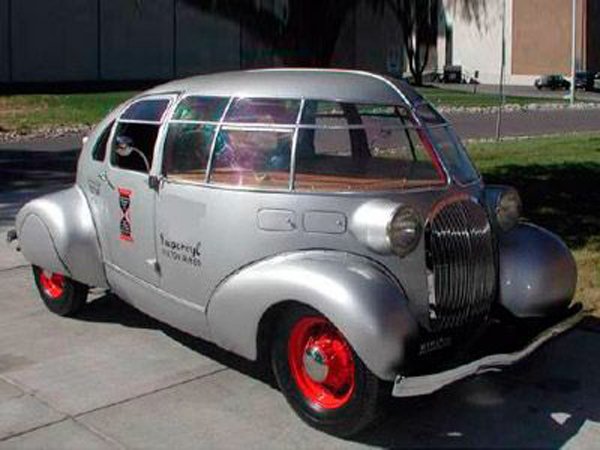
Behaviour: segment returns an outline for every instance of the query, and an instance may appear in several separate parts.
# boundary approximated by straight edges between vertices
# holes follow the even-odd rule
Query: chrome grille
[[[462,198],[449,203],[445,202],[437,207],[427,225],[426,231],[430,324],[433,331],[441,331],[459,327],[475,322],[488,314],[495,296],[497,275],[495,252],[492,231],[486,212],[475,200]]]

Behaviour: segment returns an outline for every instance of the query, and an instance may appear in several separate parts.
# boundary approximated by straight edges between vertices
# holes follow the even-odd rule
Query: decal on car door
[[[119,205],[121,213],[119,228],[120,232],[120,239],[123,241],[132,242],[133,240],[132,230],[131,223],[131,216],[130,211],[131,203],[132,191],[127,189],[120,188],[118,189],[119,197]]]

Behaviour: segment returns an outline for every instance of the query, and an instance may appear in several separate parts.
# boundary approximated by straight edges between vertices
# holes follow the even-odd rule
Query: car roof
[[[327,69],[263,69],[220,73],[191,77],[166,83],[147,91],[143,95],[177,92],[193,95],[266,98],[299,98],[328,100],[352,103],[388,104],[392,105],[405,104],[410,106],[422,97],[404,81],[363,71]]]

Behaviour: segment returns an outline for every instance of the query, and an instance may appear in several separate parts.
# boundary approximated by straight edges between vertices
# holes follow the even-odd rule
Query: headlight
[[[422,222],[417,212],[412,208],[408,206],[402,206],[398,208],[388,226],[387,231],[388,238],[390,242],[392,250],[402,258],[414,250],[420,239],[422,232]]]
[[[505,231],[512,229],[518,222],[521,216],[522,208],[522,202],[519,193],[514,189],[510,188],[502,192],[498,197],[495,210],[498,225]]]

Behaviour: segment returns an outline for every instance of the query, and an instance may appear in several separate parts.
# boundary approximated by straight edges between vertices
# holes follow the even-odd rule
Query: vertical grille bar
[[[483,318],[489,313],[496,291],[496,262],[492,231],[486,212],[475,200],[461,198],[454,202],[444,205],[434,213],[427,226],[427,247],[429,276],[434,278],[429,288],[435,290],[430,295],[430,323],[433,331],[441,331],[467,325]]]

